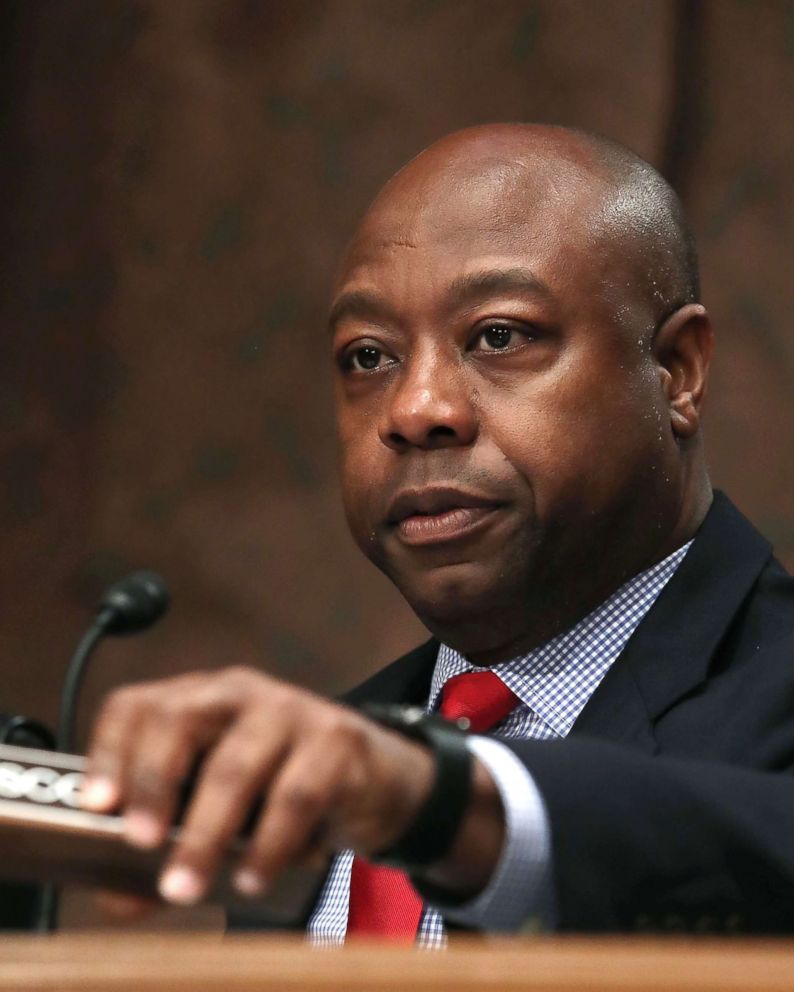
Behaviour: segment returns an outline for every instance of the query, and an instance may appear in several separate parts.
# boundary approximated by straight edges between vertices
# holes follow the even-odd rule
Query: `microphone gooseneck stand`
[[[77,700],[83,683],[88,661],[101,638],[105,635],[113,615],[111,610],[104,608],[99,611],[94,621],[80,640],[68,666],[61,695],[57,736],[57,750],[66,753],[74,753],[74,736]]]
[[[68,665],[61,697],[56,748],[61,752],[73,754],[77,703],[89,661],[102,636],[132,634],[145,630],[161,618],[168,608],[170,597],[166,584],[160,576],[150,571],[139,571],[129,575],[110,586],[103,597],[94,620],[81,639]],[[57,922],[58,892],[54,884],[43,886],[36,931],[46,933],[54,931]]]

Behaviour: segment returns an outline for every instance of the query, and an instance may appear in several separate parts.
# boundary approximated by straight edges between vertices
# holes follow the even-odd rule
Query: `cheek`
[[[539,514],[560,502],[591,505],[594,511],[614,491],[624,486],[658,454],[661,460],[664,447],[659,414],[640,369],[619,376],[599,374],[596,361],[560,369],[553,376],[520,384],[508,394],[482,396],[483,418],[495,443],[518,472],[527,478],[534,492]]]
[[[378,494],[381,488],[383,457],[383,446],[379,440],[375,424],[368,418],[363,419],[339,414],[337,421],[337,460],[344,507],[349,525],[359,543],[369,540],[371,530],[377,518]]]

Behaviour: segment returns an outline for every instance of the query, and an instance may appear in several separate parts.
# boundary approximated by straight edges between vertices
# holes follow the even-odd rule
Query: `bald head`
[[[490,214],[517,213],[552,209],[563,218],[562,226],[569,232],[578,223],[577,241],[589,251],[602,255],[604,276],[614,280],[613,297],[629,284],[646,299],[653,330],[672,312],[687,303],[698,302],[700,291],[696,251],[680,200],[668,183],[650,164],[620,144],[600,136],[575,129],[545,125],[501,124],[470,128],[446,136],[415,157],[388,182],[368,210],[353,244],[353,250],[377,228],[379,234],[390,225],[408,233],[414,225],[436,224],[434,207],[458,197],[462,203],[487,201]],[[615,308],[620,318],[621,302],[615,298]]]
[[[660,319],[686,303],[700,302],[700,284],[696,246],[679,197],[670,185],[652,165],[625,147],[604,137],[583,132],[572,132],[591,147],[602,170],[602,177],[606,187],[602,217],[606,234],[612,238],[617,250],[626,253],[657,304]]]

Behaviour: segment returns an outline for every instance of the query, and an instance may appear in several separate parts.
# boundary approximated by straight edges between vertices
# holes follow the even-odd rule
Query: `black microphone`
[[[31,748],[41,750],[56,750],[56,740],[50,729],[38,721],[20,714],[15,715],[0,713],[0,745],[7,745]]]
[[[142,570],[132,573],[115,583],[106,590],[99,607],[96,623],[102,625],[107,633],[118,635],[140,632],[155,623],[166,611],[170,602],[169,592],[163,578],[154,572]]]
[[[78,644],[68,666],[61,697],[57,738],[58,751],[72,753],[74,749],[74,728],[78,697],[89,659],[101,638],[106,634],[123,635],[140,632],[154,624],[166,611],[170,602],[170,596],[164,580],[156,573],[149,571],[137,571],[119,580],[107,589],[99,605],[93,622]],[[55,928],[58,906],[58,895],[54,886],[48,884],[42,891],[37,929],[41,932],[50,932]]]
[[[121,579],[107,589],[99,605],[95,619],[79,643],[68,667],[61,698],[57,740],[59,751],[70,753],[74,750],[74,726],[77,700],[88,662],[98,642],[105,634],[122,635],[136,633],[146,629],[156,622],[167,610],[170,600],[168,589],[163,579],[153,571],[137,571]]]

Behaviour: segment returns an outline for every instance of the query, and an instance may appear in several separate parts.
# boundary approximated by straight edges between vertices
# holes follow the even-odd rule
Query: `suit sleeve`
[[[527,768],[541,792],[550,823],[556,916],[559,929],[579,931],[682,930],[782,933],[794,931],[794,777],[788,772],[762,772],[713,763],[650,756],[616,745],[582,737],[561,741],[505,742]]]

